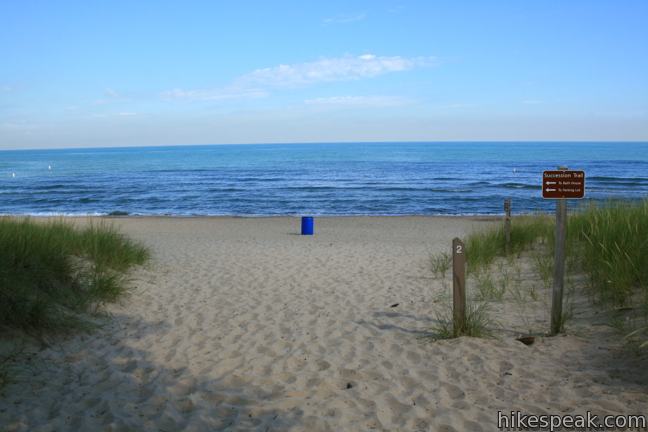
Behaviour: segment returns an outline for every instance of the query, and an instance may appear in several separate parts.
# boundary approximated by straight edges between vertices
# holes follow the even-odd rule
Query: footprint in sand
[[[447,383],[444,384],[443,387],[450,398],[454,400],[460,399],[464,399],[465,397],[465,393],[462,389],[457,386],[453,384]]]
[[[319,360],[318,359],[317,364],[318,371],[323,371],[329,369],[331,365],[330,364],[330,363],[324,360]]]
[[[415,363],[416,363],[420,362],[421,358],[421,356],[417,353],[412,351],[408,351],[406,354],[406,358],[411,361]]]

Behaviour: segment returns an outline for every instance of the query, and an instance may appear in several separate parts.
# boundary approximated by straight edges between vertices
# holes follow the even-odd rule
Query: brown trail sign
[[[585,185],[585,175],[584,171],[554,170],[556,171],[543,171],[542,196],[546,199],[579,199],[584,197]]]

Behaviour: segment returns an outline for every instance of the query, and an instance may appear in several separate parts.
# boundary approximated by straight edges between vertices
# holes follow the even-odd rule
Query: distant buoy
[[[12,177],[15,178],[16,174],[15,176],[15,173],[12,173]]]
[[[52,169],[51,165],[48,165],[48,170],[51,170]]]

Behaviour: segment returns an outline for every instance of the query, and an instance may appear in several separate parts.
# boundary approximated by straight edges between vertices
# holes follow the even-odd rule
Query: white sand
[[[514,333],[527,324],[535,331],[547,327],[540,301],[527,303],[531,312],[522,314],[506,301],[494,307],[503,326],[498,339],[465,338],[432,342],[423,340],[433,325],[435,311],[447,296],[451,282],[433,279],[429,263],[431,253],[450,249],[451,239],[492,223],[464,218],[399,217],[395,218],[317,218],[315,237],[300,237],[298,218],[243,219],[239,218],[112,218],[124,232],[148,244],[154,253],[151,265],[133,274],[133,294],[122,305],[109,307],[113,315],[99,332],[51,341],[49,347],[21,356],[17,379],[0,391],[0,430],[17,431],[135,430],[410,431],[497,431],[497,411],[521,410],[531,414],[551,413],[648,414],[648,381],[644,367],[620,346],[619,339],[586,301],[576,301],[575,317],[566,337],[541,338],[531,347],[514,340]],[[525,278],[524,267],[518,277]]]

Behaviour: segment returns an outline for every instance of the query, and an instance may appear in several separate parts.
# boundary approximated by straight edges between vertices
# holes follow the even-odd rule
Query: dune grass
[[[82,229],[62,221],[36,222],[32,220],[3,217],[0,221],[0,325],[28,330],[62,330],[84,323],[83,313],[93,310],[106,303],[118,300],[127,290],[125,274],[133,266],[145,263],[150,256],[146,248],[122,235],[112,226],[104,224],[93,224]]]
[[[431,256],[430,260],[431,264],[431,268],[434,275],[438,278],[445,279],[446,275],[452,264],[452,257],[448,252],[443,252]]]
[[[485,302],[469,302],[466,306],[466,319],[465,324],[459,333],[454,333],[454,321],[452,313],[452,305],[448,304],[441,310],[437,311],[434,325],[430,331],[433,334],[427,338],[434,340],[451,339],[459,336],[480,337],[491,337],[493,329],[497,324],[491,317],[489,304]]]
[[[636,204],[618,201],[599,206],[591,205],[570,217],[568,229],[569,243],[572,247],[572,252],[579,255],[578,263],[587,275],[590,287],[599,300],[616,305],[623,305],[635,295],[638,287],[648,297],[648,199]]]
[[[494,280],[491,274],[487,271],[482,271],[475,277],[477,295],[476,293],[477,299],[484,301],[502,301],[506,292],[507,286],[506,281],[503,277],[499,282]]]
[[[582,272],[587,276],[589,293],[600,303],[612,307],[628,306],[637,311],[642,321],[632,333],[632,338],[643,342],[648,341],[648,200],[636,201],[615,201],[578,207],[569,212],[566,249],[568,270]],[[510,257],[533,248],[535,252],[534,257],[537,271],[541,274],[546,285],[550,284],[553,262],[555,224],[552,215],[536,215],[515,218],[512,223]],[[466,240],[467,271],[481,275],[499,257],[506,256],[503,225],[493,229],[472,234]],[[483,289],[488,293],[493,291],[487,282]],[[547,246],[537,247],[540,242]]]
[[[503,225],[497,228],[472,234],[466,240],[466,257],[468,265],[467,269],[469,273],[475,273],[489,266],[497,257],[506,256],[505,234]],[[511,225],[510,247],[509,254],[517,254],[528,249],[538,240],[552,239],[553,225],[551,218],[546,215],[516,217]]]
[[[590,281],[590,286],[600,300],[621,305],[633,294],[637,288],[645,289],[648,283],[648,206],[648,199],[639,202],[613,201],[598,205],[593,204],[575,209],[569,214],[567,234],[567,259],[575,266],[586,273]],[[546,250],[547,257],[553,257],[554,221],[548,214],[515,218],[511,228],[511,255],[530,249],[537,242],[543,242],[549,246]],[[487,267],[498,257],[504,257],[506,253],[503,226],[494,229],[472,234],[466,240],[466,253],[469,272],[478,272]],[[544,260],[538,257],[537,262],[547,264]],[[549,267],[542,273],[548,273]]]

